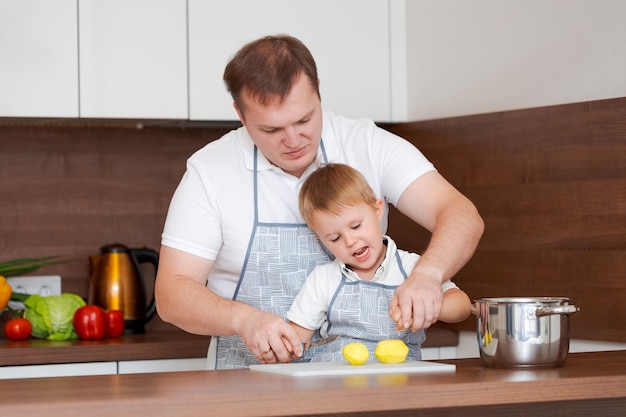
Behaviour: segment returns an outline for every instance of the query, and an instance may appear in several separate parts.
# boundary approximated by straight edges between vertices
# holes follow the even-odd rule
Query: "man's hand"
[[[428,328],[437,321],[440,313],[443,299],[443,292],[441,283],[436,279],[427,275],[415,271],[407,279],[404,283],[398,286],[391,301],[389,311],[389,315],[396,323],[397,330],[410,328],[414,331],[421,329]]]
[[[279,316],[259,310],[255,310],[241,325],[239,331],[243,341],[260,362],[268,364],[280,362],[290,362],[293,356],[299,357],[303,354],[300,338],[292,326]]]
[[[443,300],[442,283],[454,276],[466,263],[474,253],[484,229],[484,223],[477,210],[470,200],[461,194],[435,170],[422,175],[411,183],[403,193],[398,202],[397,207],[402,213],[431,233],[430,242],[405,283],[398,287],[390,305],[390,315],[401,328],[410,328],[414,330],[428,327],[438,320]]]

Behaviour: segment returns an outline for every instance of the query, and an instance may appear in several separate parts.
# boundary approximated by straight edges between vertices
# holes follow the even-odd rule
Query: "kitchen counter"
[[[148,332],[143,334],[127,335],[114,339],[97,340],[51,341],[31,338],[25,341],[11,341],[7,339],[0,339],[0,366],[73,363],[136,360],[174,359],[185,358],[198,358],[206,356],[210,337],[194,335],[180,330],[158,332]]]
[[[564,366],[560,368],[522,369],[492,369],[484,367],[479,359],[446,360],[441,362],[456,364],[456,372],[359,376],[337,376],[291,377],[247,370],[207,371],[32,379],[0,382],[0,395],[3,414],[21,416],[44,415],[51,417],[131,415],[169,416],[277,416],[300,415],[384,416],[433,415],[495,416],[530,415],[536,416],[577,415],[621,416],[626,406],[626,351],[570,354]]]
[[[144,334],[134,335],[127,335],[117,339],[108,339],[96,341],[51,341],[36,339],[31,339],[24,341],[11,341],[4,338],[0,340],[0,366],[74,363],[116,361],[194,358],[201,358],[206,356],[210,337],[193,335],[181,330],[172,331],[148,332]],[[458,345],[458,333],[449,329],[433,328],[428,331],[425,347],[454,346]]]

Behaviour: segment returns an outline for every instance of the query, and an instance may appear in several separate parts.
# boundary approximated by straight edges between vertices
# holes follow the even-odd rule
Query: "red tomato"
[[[15,318],[6,322],[4,328],[5,335],[10,339],[15,341],[22,340],[29,338],[32,330],[32,325],[27,319],[23,318]]]
[[[105,329],[106,337],[115,338],[122,336],[124,334],[125,326],[124,322],[123,313],[119,310],[110,310],[105,313]]]
[[[106,336],[105,331],[105,312],[101,307],[93,305],[86,305],[76,310],[73,317],[73,325],[80,339],[87,340],[92,339],[97,340],[102,339]]]

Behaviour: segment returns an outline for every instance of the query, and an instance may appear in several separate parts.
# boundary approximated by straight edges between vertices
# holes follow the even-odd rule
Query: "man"
[[[351,165],[364,175],[379,198],[394,205],[405,215],[432,232],[431,242],[404,284],[397,288],[389,310],[401,312],[400,322],[408,329],[427,328],[438,319],[442,301],[442,282],[449,280],[471,257],[483,232],[483,222],[473,204],[450,185],[413,145],[366,120],[352,121],[322,111],[315,63],[307,48],[298,40],[288,36],[269,36],[245,45],[227,65],[224,78],[243,126],[208,144],[189,159],[186,172],[173,197],[164,230],[155,292],[159,314],[164,319],[191,333],[220,336],[212,338],[208,356],[210,367],[227,368],[247,367],[252,363],[288,362],[293,355],[300,356],[302,352],[299,337],[283,318],[306,277],[314,267],[330,260],[329,254],[306,226],[298,211],[297,196],[300,183],[321,164],[335,161]]]

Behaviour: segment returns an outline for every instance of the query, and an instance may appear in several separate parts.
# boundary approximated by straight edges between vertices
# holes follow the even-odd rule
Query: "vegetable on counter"
[[[110,310],[105,312],[105,331],[106,337],[111,338],[115,338],[119,337],[123,335],[125,330],[125,325],[122,311],[118,310]]]
[[[122,311],[116,310],[105,311],[101,307],[94,305],[86,305],[76,310],[73,317],[73,322],[74,328],[80,339],[85,340],[98,340],[106,338],[113,338],[120,337],[124,332],[124,323]]]
[[[105,338],[105,312],[101,307],[93,305],[86,305],[76,310],[73,316],[73,322],[74,328],[80,339],[87,340],[97,340]]]
[[[26,274],[45,266],[61,264],[69,261],[60,259],[59,256],[47,256],[49,257],[21,258],[3,262],[0,262],[0,312],[6,308],[9,301],[16,301],[23,302],[30,295],[19,293],[11,293],[11,286],[6,282],[6,277],[12,277]],[[8,300],[4,300],[7,290],[7,286],[9,291]]]
[[[60,295],[52,295],[44,297],[36,294],[30,296],[24,302],[25,307],[24,318],[30,321],[33,327],[32,332],[33,337],[51,340],[74,340],[79,338],[74,328],[73,323],[74,312],[87,303],[78,295],[69,293],[64,293]]]
[[[400,339],[387,339],[379,341],[374,353],[378,360],[383,363],[400,363],[405,361],[409,351],[408,346]]]
[[[26,340],[30,337],[32,330],[32,325],[27,319],[23,318],[13,318],[6,322],[4,328],[4,332],[7,338],[14,341]]]
[[[36,270],[44,266],[60,264],[67,262],[67,260],[60,260],[58,256],[47,256],[49,257],[27,258],[22,258],[4,262],[0,262],[0,275],[7,277],[22,275]]]
[[[6,280],[5,276],[0,275],[0,313],[7,305],[11,298],[12,293],[12,289]]]

